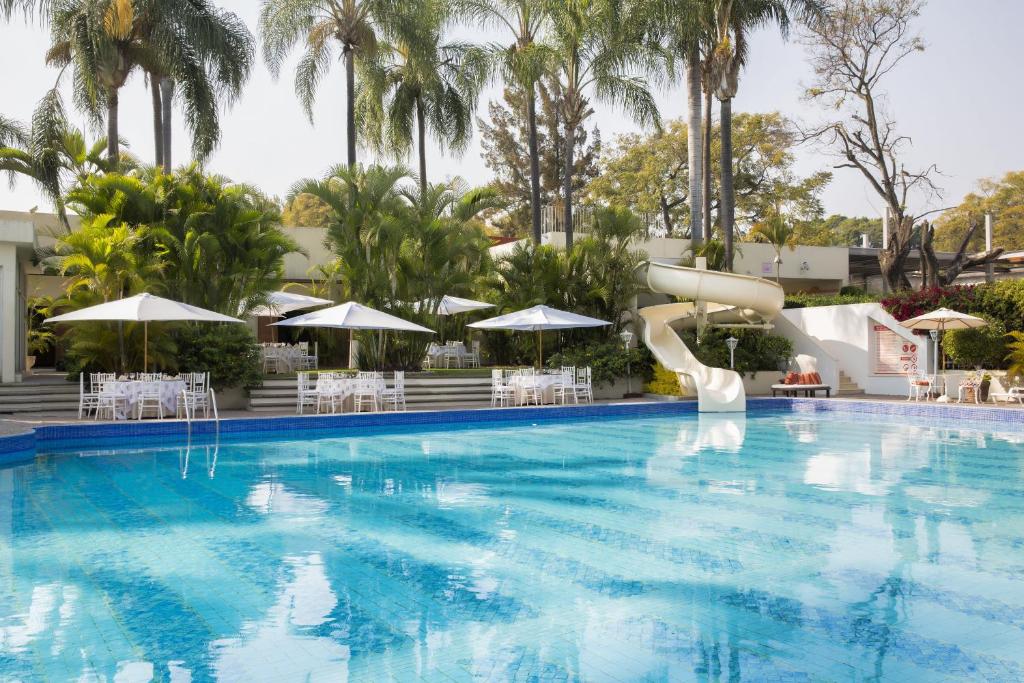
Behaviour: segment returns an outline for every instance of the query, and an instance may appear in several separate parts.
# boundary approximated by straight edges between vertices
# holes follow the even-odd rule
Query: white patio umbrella
[[[542,333],[546,330],[552,330],[594,327],[610,325],[609,322],[557,309],[544,305],[539,305],[531,308],[488,319],[467,325],[479,329],[501,329],[519,331],[534,331],[537,336],[538,358],[541,367],[543,363],[542,346]]]
[[[255,317],[282,317],[288,313],[309,308],[313,308],[334,303],[330,300],[286,291],[278,291],[267,294],[267,304],[254,308],[249,315]]]
[[[354,330],[387,330],[421,332],[433,334],[433,330],[417,324],[354,302],[347,302],[343,304],[315,311],[293,318],[273,323],[274,326],[286,326],[349,329],[349,365],[352,365],[352,335]]]
[[[494,307],[494,304],[447,295],[445,295],[439,301],[429,312],[442,316],[446,316],[488,308]],[[418,311],[430,304],[427,300],[414,303],[414,309]]]
[[[413,304],[414,310],[419,311],[426,309],[435,315],[443,317],[494,307],[494,304],[463,298],[445,295],[432,308],[429,301],[423,300]],[[442,333],[444,332],[444,320],[439,320],[439,327]],[[443,333],[441,337],[443,342]]]
[[[928,313],[901,322],[901,325],[909,329],[922,330],[938,330],[940,335],[946,330],[975,328],[984,326],[988,324],[984,319],[942,307]],[[935,374],[938,374],[938,352],[935,356]],[[936,351],[938,350],[938,339],[936,339]]]
[[[141,293],[128,298],[89,307],[48,318],[43,322],[50,323],[95,321],[128,321],[144,323],[144,371],[148,365],[148,322],[172,321],[230,322],[243,323],[244,321],[209,310],[145,293]]]

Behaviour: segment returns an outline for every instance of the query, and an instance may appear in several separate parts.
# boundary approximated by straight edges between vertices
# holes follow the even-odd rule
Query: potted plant
[[[41,297],[30,299],[27,306],[26,325],[26,348],[27,354],[25,358],[25,374],[31,374],[31,370],[35,364],[37,354],[42,354],[52,347],[57,339],[55,335],[51,330],[37,328],[37,323],[41,310],[48,303]]]
[[[987,372],[982,374],[978,390],[979,390],[979,401],[983,403],[987,402],[988,400],[989,393],[992,376]]]

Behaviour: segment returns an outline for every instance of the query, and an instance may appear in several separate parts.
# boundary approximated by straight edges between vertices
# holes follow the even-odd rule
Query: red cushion
[[[794,384],[798,383],[798,375],[795,371],[791,371],[786,374],[784,380],[784,384]]]
[[[815,384],[822,384],[822,380],[820,374],[817,372],[813,372],[812,374],[811,372],[812,383]]]

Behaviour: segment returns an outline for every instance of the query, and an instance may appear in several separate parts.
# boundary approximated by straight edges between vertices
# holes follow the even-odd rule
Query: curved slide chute
[[[699,412],[739,412],[745,410],[745,392],[740,375],[731,370],[706,366],[699,361],[682,341],[672,324],[683,329],[697,326],[698,302],[706,302],[705,309],[710,320],[716,323],[732,323],[756,325],[770,323],[781,311],[784,300],[783,290],[777,283],[751,276],[648,262],[646,275],[647,283],[651,291],[694,300],[690,302],[659,305],[642,308],[638,312],[645,321],[644,340],[661,365],[675,371],[684,390],[691,394],[697,393]]]

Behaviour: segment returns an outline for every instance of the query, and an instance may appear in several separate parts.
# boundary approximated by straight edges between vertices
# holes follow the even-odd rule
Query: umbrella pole
[[[348,367],[351,369],[353,366],[353,331],[350,327],[349,331],[348,348]]]
[[[538,370],[543,369],[543,359],[542,336],[542,331],[537,329],[536,336],[537,340],[538,358]]]
[[[148,321],[144,321],[144,362],[143,373],[147,372],[148,368]]]

